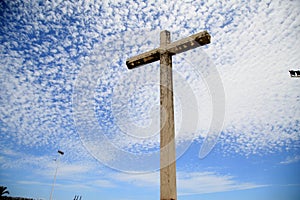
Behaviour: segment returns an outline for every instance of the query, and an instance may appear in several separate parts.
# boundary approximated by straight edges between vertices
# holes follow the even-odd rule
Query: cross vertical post
[[[126,60],[127,69],[132,69],[160,60],[160,200],[177,200],[176,179],[176,157],[175,138],[174,115],[172,68],[172,56],[210,43],[210,39],[211,37],[207,31],[200,32],[183,39],[171,43],[170,31],[163,30],[160,34],[160,47],[130,58]]]
[[[172,68],[172,55],[167,51],[160,53],[160,150],[161,148],[160,155],[160,200],[166,200],[177,199],[176,184],[176,168],[175,157],[176,159],[175,150],[175,141],[174,118],[173,91]],[[160,34],[160,47],[165,49],[167,45],[171,42],[170,32],[166,31],[162,31]]]

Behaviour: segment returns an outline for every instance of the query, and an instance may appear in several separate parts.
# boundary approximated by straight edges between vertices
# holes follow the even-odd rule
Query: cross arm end
[[[160,59],[160,51],[157,47],[157,49],[152,50],[141,54],[130,58],[126,60],[126,64],[128,69],[133,69],[141,66],[147,64],[157,61]]]

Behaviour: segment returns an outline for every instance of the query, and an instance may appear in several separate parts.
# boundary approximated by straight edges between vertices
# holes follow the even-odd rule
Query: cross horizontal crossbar
[[[181,53],[210,43],[210,41],[211,37],[207,31],[203,31],[180,40],[174,42],[169,44],[164,48],[160,47],[141,54],[128,59],[126,62],[128,69],[132,69],[147,64],[157,61],[160,59],[160,54],[167,52],[171,55],[173,55]]]

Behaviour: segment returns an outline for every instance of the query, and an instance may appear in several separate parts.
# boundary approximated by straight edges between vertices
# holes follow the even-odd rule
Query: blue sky
[[[158,151],[159,143],[159,62],[128,71],[125,62],[128,57],[159,47],[159,31],[169,30],[173,41],[206,30],[212,35],[211,44],[173,57],[174,92],[175,98],[175,121],[177,152],[177,188],[179,200],[203,199],[207,200],[226,199],[248,199],[267,200],[300,199],[300,168],[299,140],[300,113],[299,94],[300,79],[290,77],[288,71],[292,69],[298,70],[300,65],[300,1],[295,1],[182,1],[64,1],[60,0],[46,1],[5,1],[0,1],[0,82],[1,86],[0,109],[0,185],[8,187],[10,195],[44,199],[49,199],[55,170],[58,163],[58,170],[53,199],[73,199],[75,195],[81,195],[83,199],[96,200],[101,199],[110,200],[159,199]],[[212,150],[203,144],[208,134],[218,141]],[[200,148],[205,149],[210,153],[200,160]],[[58,148],[66,153],[62,156],[57,153]]]

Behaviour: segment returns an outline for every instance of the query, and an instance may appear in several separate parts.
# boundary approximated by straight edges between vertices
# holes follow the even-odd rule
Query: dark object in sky
[[[60,150],[58,150],[58,153],[62,155],[64,155],[64,152]]]
[[[300,77],[300,70],[290,70],[289,73],[290,71],[290,76],[293,77]]]

